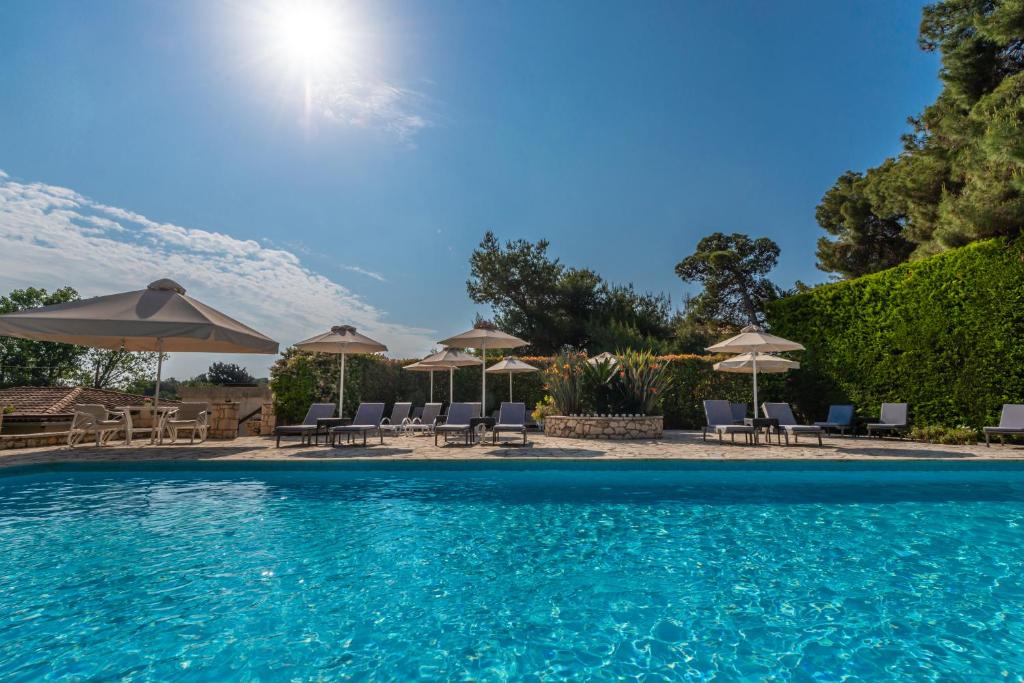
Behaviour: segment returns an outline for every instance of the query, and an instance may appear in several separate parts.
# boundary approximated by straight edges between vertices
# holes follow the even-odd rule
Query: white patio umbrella
[[[495,329],[489,325],[477,325],[472,329],[438,343],[446,346],[458,348],[473,348],[481,350],[482,383],[481,414],[486,414],[486,350],[491,349],[510,349],[526,346],[530,343]]]
[[[419,364],[438,369],[448,369],[450,375],[449,398],[449,402],[454,402],[454,370],[459,367],[475,366],[480,361],[476,357],[454,348],[449,348],[430,355],[420,361]]]
[[[434,372],[443,369],[436,366],[430,366],[424,365],[420,362],[416,362],[409,365],[403,366],[403,369],[414,372],[429,372],[429,402],[433,403],[434,376]]]
[[[799,362],[783,358],[770,354],[759,354],[756,358],[758,373],[784,373],[790,370],[801,368]],[[713,364],[713,370],[724,372],[746,374],[753,374],[754,353],[744,353]]]
[[[743,328],[738,335],[708,347],[707,351],[723,353],[749,353],[753,386],[754,408],[755,418],[759,417],[757,378],[760,361],[759,354],[789,351],[806,350],[803,345],[765,332],[758,326],[752,325]]]
[[[199,352],[277,354],[278,343],[255,330],[186,295],[183,287],[168,278],[149,283],[146,289],[97,297],[20,311],[0,316],[0,335],[40,341],[65,343],[105,349],[156,352],[158,356],[154,404],[158,406],[163,352]]]
[[[486,372],[498,374],[507,373],[509,377],[509,401],[513,401],[513,375],[530,373],[539,371],[539,369],[520,360],[510,357],[505,357],[504,359],[486,369]]]
[[[338,411],[339,417],[343,417],[345,363],[346,355],[356,353],[377,353],[387,351],[386,346],[362,334],[358,333],[355,327],[348,325],[333,326],[329,331],[297,343],[293,346],[303,351],[340,354],[339,402]]]

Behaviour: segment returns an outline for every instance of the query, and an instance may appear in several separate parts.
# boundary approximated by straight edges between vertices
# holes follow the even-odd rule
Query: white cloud
[[[328,120],[353,126],[383,129],[396,135],[401,140],[409,144],[416,134],[432,124],[422,112],[425,98],[417,92],[380,81],[369,81],[356,78],[314,84],[312,100],[322,116]]]
[[[387,282],[387,280],[381,273],[361,268],[362,267],[347,265],[345,265],[340,267],[344,270],[360,274],[371,278],[381,282]]]
[[[4,291],[30,286],[74,286],[84,296],[141,288],[152,281],[166,276],[179,282],[195,297],[278,340],[283,347],[339,323],[351,324],[388,345],[392,356],[407,357],[423,354],[433,346],[433,331],[389,322],[385,312],[360,298],[343,285],[305,267],[294,253],[220,233],[157,222],[134,212],[98,203],[69,189],[40,183],[19,183],[0,170],[0,286]],[[175,354],[170,370],[185,374],[186,369],[203,370],[212,359],[202,354]],[[251,369],[265,368],[274,358],[253,355],[237,360]],[[345,269],[384,281],[379,273],[352,266]]]

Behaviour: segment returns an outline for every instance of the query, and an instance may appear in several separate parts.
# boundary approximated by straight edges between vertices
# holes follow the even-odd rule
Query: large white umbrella
[[[750,362],[753,381],[754,411],[756,419],[759,415],[757,377],[759,370],[759,354],[778,352],[805,350],[804,345],[764,332],[760,326],[752,325],[743,328],[738,335],[708,347],[708,351],[719,353],[747,353],[751,355]]]
[[[420,361],[419,364],[438,369],[448,369],[450,375],[449,402],[454,402],[454,370],[459,367],[475,366],[480,361],[476,357],[454,348],[449,348],[430,355]]]
[[[505,357],[504,359],[486,369],[486,372],[498,374],[507,373],[509,376],[509,401],[513,401],[513,375],[530,373],[539,371],[539,369],[520,360],[510,357]]]
[[[339,417],[343,417],[345,363],[346,355],[354,353],[377,353],[387,351],[386,346],[362,334],[358,333],[355,327],[348,325],[333,326],[329,331],[297,343],[293,346],[303,351],[340,354],[339,402],[338,411]]]
[[[759,354],[756,359],[758,373],[784,373],[790,370],[801,368],[799,362],[783,358],[770,354]],[[744,353],[713,364],[713,370],[724,372],[746,374],[753,374],[754,360],[754,353]]]
[[[491,349],[510,349],[526,346],[530,343],[495,329],[489,325],[477,325],[472,329],[440,342],[443,345],[458,348],[473,348],[481,350],[482,385],[481,408],[481,414],[486,414],[486,350]]]
[[[20,311],[0,316],[0,335],[42,341],[65,343],[104,349],[157,352],[158,356],[154,404],[158,406],[163,352],[200,352],[277,354],[278,343],[255,330],[186,295],[183,287],[168,278],[149,283],[146,289],[97,297]]]
[[[416,362],[409,365],[403,366],[404,370],[416,372],[429,372],[429,402],[433,403],[434,373],[442,368],[435,366],[430,366],[424,365],[420,362]]]

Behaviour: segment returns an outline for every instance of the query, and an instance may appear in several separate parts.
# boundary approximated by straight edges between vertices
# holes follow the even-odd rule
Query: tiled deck
[[[671,431],[660,441],[602,441],[554,438],[532,433],[527,447],[515,445],[434,446],[432,438],[407,436],[385,437],[385,444],[360,447],[299,446],[298,441],[282,442],[281,448],[275,448],[273,438],[247,437],[229,441],[208,441],[202,444],[146,445],[68,448],[52,447],[0,451],[0,466],[88,461],[225,460],[268,460],[315,461],[365,459],[503,459],[520,458],[637,459],[866,459],[1024,459],[1024,445],[950,446],[905,441],[842,437],[826,438],[824,447],[804,443],[789,446],[763,445],[756,446],[721,444],[711,438],[704,443],[699,432]]]

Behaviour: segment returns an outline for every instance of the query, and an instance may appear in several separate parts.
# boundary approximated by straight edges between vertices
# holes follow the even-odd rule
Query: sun
[[[297,1],[281,5],[274,19],[274,29],[278,51],[291,65],[309,72],[328,68],[338,59],[342,52],[342,40],[338,17],[333,8],[327,4],[311,1]]]

